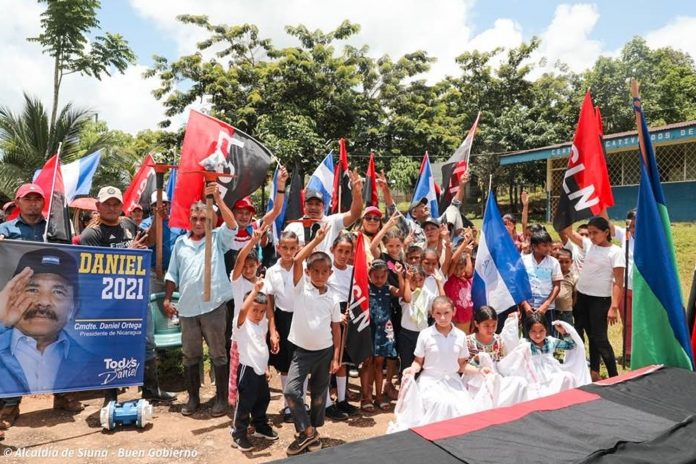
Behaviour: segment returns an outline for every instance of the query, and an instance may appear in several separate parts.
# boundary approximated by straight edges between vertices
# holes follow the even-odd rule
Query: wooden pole
[[[645,147],[643,141],[643,131],[641,118],[639,113],[635,111],[636,124],[637,128],[640,151],[644,162],[647,162]],[[641,106],[639,88],[639,84],[637,80],[631,79],[630,87],[631,95],[634,100],[633,105],[640,108]]]
[[[163,280],[163,218],[161,212],[162,210],[163,198],[164,174],[169,166],[157,164],[155,167],[156,177],[156,200],[155,223],[156,230],[155,243],[155,260],[155,271],[158,278]]]

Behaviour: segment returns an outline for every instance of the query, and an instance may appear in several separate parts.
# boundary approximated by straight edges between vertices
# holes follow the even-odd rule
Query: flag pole
[[[50,221],[51,211],[53,200],[53,193],[55,189],[55,184],[57,175],[57,171],[59,166],[60,160],[60,154],[62,147],[62,142],[59,142],[58,148],[56,154],[56,160],[54,168],[52,183],[49,200],[48,215],[47,213],[46,224],[43,235],[43,242],[46,243],[49,229],[49,225]]]
[[[155,270],[156,274],[159,279],[163,279],[163,218],[161,212],[163,201],[164,173],[169,169],[169,165],[157,163],[155,164],[156,184],[156,200],[155,223],[156,230],[155,239],[156,255]]]
[[[643,140],[644,140],[643,135],[642,123],[640,115],[638,112],[634,111],[636,120],[640,152],[644,162],[646,162],[647,167],[647,162],[646,151]],[[642,109],[640,100],[639,83],[636,79],[631,79],[630,87],[631,95],[633,99],[633,106]]]
[[[204,287],[203,302],[209,302],[211,298],[211,274],[212,252],[212,224],[214,211],[213,208],[213,195],[206,195],[206,210],[205,233],[204,267]],[[205,185],[206,187],[211,180],[211,177],[214,181],[217,178],[216,173],[205,173]]]
[[[341,336],[341,340],[339,354],[339,366],[341,366],[344,352],[347,340],[347,335],[348,327],[347,325],[344,327],[342,327]],[[353,302],[353,291],[355,268],[353,268],[351,275],[351,283],[348,296],[346,308],[346,315],[350,318],[351,306]],[[358,239],[362,239],[362,235],[360,235]],[[350,323],[350,320],[347,322]]]

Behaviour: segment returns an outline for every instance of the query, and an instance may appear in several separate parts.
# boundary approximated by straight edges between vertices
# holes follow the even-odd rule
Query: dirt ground
[[[271,403],[268,410],[269,418],[281,438],[275,442],[250,438],[256,448],[253,452],[243,453],[231,447],[230,427],[232,410],[228,416],[213,418],[209,414],[215,387],[207,383],[201,390],[202,408],[193,416],[185,417],[179,412],[187,397],[185,392],[180,393],[177,401],[171,405],[155,405],[153,422],[142,429],[131,426],[110,431],[102,431],[99,415],[103,397],[93,392],[79,393],[86,410],[76,414],[52,410],[52,395],[24,396],[21,406],[21,415],[12,428],[6,431],[6,437],[0,444],[0,454],[4,463],[88,463],[111,462],[162,463],[176,462],[207,463],[230,459],[234,462],[266,462],[286,457],[286,449],[293,439],[294,425],[283,423],[279,414],[282,404],[279,375],[274,375],[271,381]],[[389,421],[393,418],[393,412],[379,412],[372,414],[352,417],[347,421],[334,423],[328,420],[320,430],[322,444],[325,448],[384,434]],[[139,395],[135,387],[119,396],[119,400],[137,399]],[[351,392],[358,391],[357,379],[349,378]]]

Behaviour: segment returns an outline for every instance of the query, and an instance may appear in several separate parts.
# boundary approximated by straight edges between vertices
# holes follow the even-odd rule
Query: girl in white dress
[[[452,301],[447,297],[439,296],[432,301],[431,314],[436,323],[420,332],[416,345],[414,362],[403,373],[403,384],[395,410],[395,422],[390,424],[387,432],[392,432],[457,417],[491,407],[491,403],[482,398],[473,398],[468,392],[461,377],[463,373],[474,375],[490,374],[490,368],[477,368],[468,364],[469,356],[465,333],[455,327],[452,321],[454,306]],[[414,382],[414,377],[420,373],[419,378]]]

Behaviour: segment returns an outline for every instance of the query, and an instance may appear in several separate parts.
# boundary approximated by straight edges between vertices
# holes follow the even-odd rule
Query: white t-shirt
[[[322,251],[329,254],[331,246],[342,230],[345,228],[343,219],[347,213],[338,213],[328,216],[324,216],[321,220],[317,221],[322,224],[326,223],[330,224],[330,228],[326,236],[322,242],[317,245],[314,251]],[[291,222],[286,226],[285,231],[291,231],[295,233],[299,240],[300,246],[305,246],[304,225],[300,222]]]
[[[585,253],[583,248],[579,247],[569,239],[562,247],[571,251],[572,255],[573,263],[573,269],[576,274],[578,274],[581,272],[583,265]]]
[[[583,268],[580,274],[576,288],[578,292],[591,296],[604,297],[611,297],[613,281],[613,268],[625,268],[625,261],[622,249],[615,245],[611,245],[607,247],[594,246],[589,238],[583,238],[583,247],[585,254]]]
[[[252,323],[249,319],[245,319],[241,327],[235,328],[236,338],[239,355],[239,360],[240,364],[251,367],[257,375],[261,375],[265,374],[269,358],[269,352],[266,340],[266,336],[268,332],[268,321],[265,316],[258,324]]]
[[[333,264],[333,272],[329,279],[328,283],[332,288],[341,302],[347,302],[349,299],[353,269],[353,265],[347,265],[346,269],[340,270]]]
[[[635,240],[633,236],[628,239],[628,260],[627,264],[628,282],[628,289],[632,290],[633,265],[634,263],[633,257]],[[615,237],[621,244],[623,255],[625,261],[626,255],[626,229],[616,226],[615,227]]]
[[[526,269],[529,279],[532,292],[532,300],[528,302],[535,308],[539,308],[544,303],[551,293],[553,289],[553,282],[563,280],[563,275],[558,260],[550,256],[545,256],[543,260],[538,263],[534,257],[533,253],[522,255],[522,261]],[[555,302],[551,302],[548,309],[555,309]]]
[[[327,285],[327,290],[322,294],[314,287],[307,277],[303,276],[294,288],[295,308],[289,334],[288,340],[297,346],[306,350],[313,351],[322,350],[333,346],[333,340],[331,326],[331,322],[340,323],[342,319],[340,308],[339,299],[331,287]]]
[[[267,269],[264,283],[263,292],[268,295],[273,295],[275,306],[286,312],[294,312],[293,282],[293,269],[285,270],[280,264],[279,260],[274,265]]]
[[[253,290],[255,284],[249,281],[241,275],[238,279],[232,281],[232,286],[234,301],[233,330],[233,339],[235,339],[234,333],[237,331],[237,320],[247,293]]]
[[[400,299],[400,305],[402,309],[401,322],[401,327],[404,329],[416,332],[420,332],[428,327],[428,316],[433,301],[437,295],[432,293],[424,287],[419,294],[417,300],[413,297],[411,302],[406,302]],[[425,310],[425,317],[420,319],[416,323],[415,310],[415,305],[417,304]]]
[[[424,357],[423,375],[431,374],[435,375],[450,374],[456,374],[459,369],[459,359],[469,359],[469,353],[467,347],[466,336],[464,332],[458,329],[453,325],[447,337],[437,331],[436,325],[433,325],[420,332],[414,352],[415,357]]]
[[[436,297],[439,296],[439,287],[435,275],[426,276],[424,281],[423,288],[428,291]],[[440,271],[436,269],[435,273],[440,273]]]

